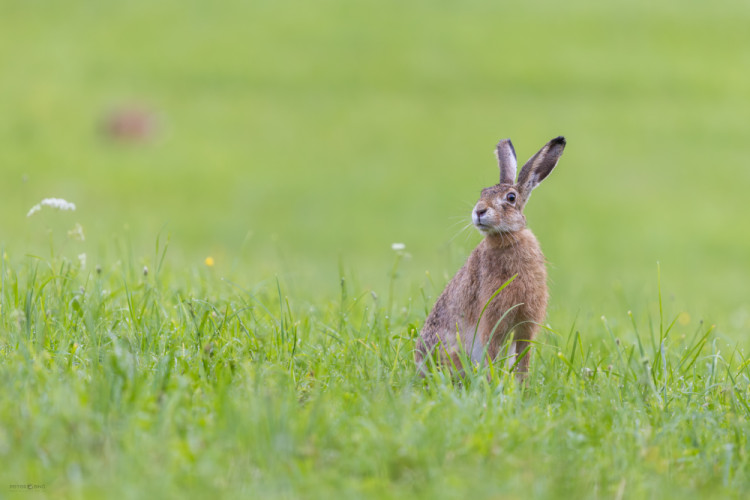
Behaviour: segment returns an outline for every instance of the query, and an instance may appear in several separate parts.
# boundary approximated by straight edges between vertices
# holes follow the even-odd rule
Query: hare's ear
[[[500,184],[514,184],[517,170],[517,161],[515,151],[510,139],[503,139],[497,144],[495,152],[497,158],[500,171]]]
[[[541,181],[547,177],[557,164],[559,159],[562,154],[566,144],[565,137],[559,136],[549,142],[533,156],[528,160],[521,170],[518,179],[517,186],[522,203],[527,201],[533,189],[537,187]]]

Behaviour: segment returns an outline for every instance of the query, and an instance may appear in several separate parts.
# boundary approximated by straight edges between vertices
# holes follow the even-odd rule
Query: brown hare
[[[529,360],[528,351],[519,362],[513,359],[529,347],[546,315],[548,296],[545,260],[537,240],[527,227],[523,210],[533,189],[550,174],[563,152],[566,142],[563,136],[553,139],[526,162],[515,182],[517,166],[515,151],[510,139],[501,140],[495,149],[500,171],[500,184],[483,189],[472,213],[473,224],[485,237],[473,251],[464,266],[459,270],[440,296],[428,317],[416,343],[415,358],[421,374],[425,373],[425,363],[434,350],[439,363],[463,371],[460,355],[462,349],[474,364],[496,359],[512,330],[513,344],[508,346],[510,367],[515,363],[517,376],[522,380],[528,370]],[[499,288],[515,275],[513,280],[493,298]]]

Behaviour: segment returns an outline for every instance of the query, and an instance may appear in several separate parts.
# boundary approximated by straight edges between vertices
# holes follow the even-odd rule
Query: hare
[[[515,365],[518,378],[522,380],[528,370],[529,356],[525,354],[519,362],[514,359],[529,346],[546,315],[548,296],[545,260],[536,237],[527,227],[523,210],[533,189],[550,174],[563,152],[567,141],[561,136],[550,141],[525,163],[515,183],[517,164],[515,151],[509,138],[500,141],[495,150],[500,170],[499,184],[483,189],[479,199],[472,211],[472,222],[484,237],[442,293],[425,322],[416,343],[415,358],[421,374],[425,373],[425,364],[431,352],[436,351],[438,362],[463,371],[460,355],[462,349],[474,364],[496,359],[511,331],[513,344],[508,346],[509,366]],[[493,298],[498,289],[515,275],[513,280]]]

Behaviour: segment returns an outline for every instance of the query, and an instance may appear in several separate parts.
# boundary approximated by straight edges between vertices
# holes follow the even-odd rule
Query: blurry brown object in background
[[[157,127],[157,122],[155,114],[151,111],[143,107],[130,106],[116,109],[108,113],[103,120],[101,128],[105,136],[113,141],[133,143],[149,141],[155,135]]]

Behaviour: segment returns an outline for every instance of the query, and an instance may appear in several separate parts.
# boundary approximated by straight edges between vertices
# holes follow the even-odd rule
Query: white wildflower
[[[78,255],[78,258],[80,262],[80,266],[82,270],[86,268],[86,257],[87,259],[86,253],[83,253]]]
[[[85,241],[85,236],[83,230],[83,228],[80,223],[76,223],[74,227],[68,231],[68,237],[74,240],[81,241]]]
[[[27,217],[29,217],[37,212],[39,212],[43,206],[48,206],[60,210],[69,210],[73,211],[76,209],[75,204],[60,198],[44,198],[40,203],[35,205],[31,208],[27,214]]]
[[[405,249],[405,244],[403,243],[393,243],[391,246],[392,250],[397,251],[401,251]]]

